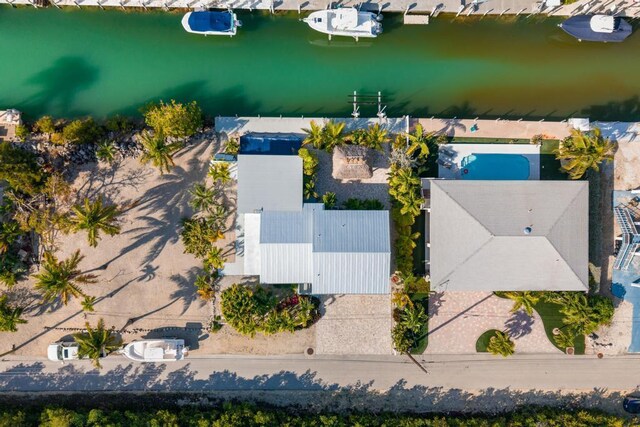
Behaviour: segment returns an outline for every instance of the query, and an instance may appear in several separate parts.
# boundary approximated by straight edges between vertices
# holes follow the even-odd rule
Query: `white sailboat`
[[[382,16],[371,12],[361,11],[353,7],[347,8],[332,9],[317,11],[312,13],[304,20],[312,29],[329,35],[329,39],[333,35],[353,37],[357,40],[361,37],[370,38],[374,38],[382,33],[382,25],[380,22]]]

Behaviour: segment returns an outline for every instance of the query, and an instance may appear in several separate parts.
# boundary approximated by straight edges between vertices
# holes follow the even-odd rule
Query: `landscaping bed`
[[[563,316],[560,312],[560,305],[546,301],[543,299],[534,306],[536,311],[542,319],[545,331],[546,334],[550,342],[560,350],[564,352],[564,348],[557,345],[553,333],[554,328],[558,328],[562,330],[566,325],[562,322]],[[574,354],[579,355],[583,355],[585,352],[585,339],[584,335],[578,335],[574,341]]]
[[[496,336],[496,333],[500,331],[494,329],[490,329],[482,334],[477,340],[476,343],[476,351],[479,352],[488,352],[487,348],[489,344],[491,337]]]

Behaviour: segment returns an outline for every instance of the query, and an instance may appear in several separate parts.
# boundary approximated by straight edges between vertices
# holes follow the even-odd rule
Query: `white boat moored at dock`
[[[206,35],[222,35],[233,36],[237,33],[237,28],[243,25],[237,18],[236,14],[231,11],[196,11],[189,12],[182,17],[182,25],[185,30],[190,33]]]
[[[361,11],[353,7],[347,8],[332,9],[317,11],[312,13],[304,20],[312,29],[329,35],[329,39],[332,35],[354,37],[357,41],[359,37],[376,38],[382,31],[381,16],[371,12]]]

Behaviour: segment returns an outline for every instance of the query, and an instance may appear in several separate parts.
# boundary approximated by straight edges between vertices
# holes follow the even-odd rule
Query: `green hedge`
[[[292,427],[301,426],[363,426],[374,427],[378,426],[429,427],[465,427],[513,426],[526,427],[541,426],[548,427],[629,426],[633,423],[620,417],[591,410],[580,410],[576,411],[532,408],[525,410],[499,415],[456,416],[447,414],[407,415],[386,413],[380,414],[362,413],[347,415],[338,415],[329,413],[313,414],[300,410],[289,410],[257,408],[249,405],[233,405],[227,404],[221,408],[208,410],[191,408],[120,410],[92,409],[73,410],[59,407],[36,410],[26,410],[10,409],[0,413],[0,427],[46,426],[65,427],[85,426],[90,427],[146,427],[150,426],[165,427],[182,426],[215,427],[287,426]]]

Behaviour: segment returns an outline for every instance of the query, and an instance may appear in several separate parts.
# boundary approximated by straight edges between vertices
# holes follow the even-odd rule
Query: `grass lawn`
[[[494,336],[499,331],[495,329],[490,329],[482,334],[477,340],[476,343],[476,352],[488,352],[487,347],[489,343],[490,338]]]
[[[422,354],[426,350],[428,343],[428,320],[424,325],[423,330],[421,331],[417,346],[411,350],[411,354]],[[428,312],[428,301],[429,293],[416,293],[410,296],[414,304],[421,304],[427,314]]]
[[[556,345],[552,331],[555,328],[561,328],[565,325],[562,322],[562,315],[560,312],[560,305],[541,300],[534,307],[542,319],[547,337],[552,344],[564,352],[564,348],[561,348]],[[574,342],[575,354],[580,355],[584,354],[585,350],[585,336],[577,336]]]

